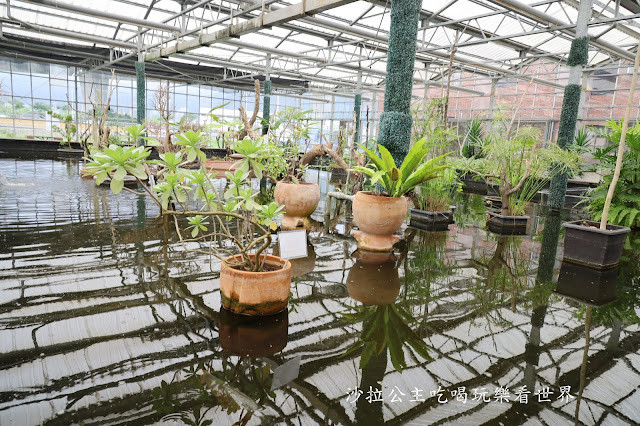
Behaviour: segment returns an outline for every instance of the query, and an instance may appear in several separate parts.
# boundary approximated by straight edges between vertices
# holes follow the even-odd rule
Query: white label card
[[[307,246],[307,234],[306,230],[296,230],[294,231],[284,231],[278,233],[279,241],[279,251],[280,257],[287,259],[294,259],[308,257]]]

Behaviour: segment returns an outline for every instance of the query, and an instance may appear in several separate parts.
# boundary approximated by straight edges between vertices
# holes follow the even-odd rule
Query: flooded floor
[[[309,235],[309,257],[293,261],[292,295],[288,312],[255,321],[221,310],[217,260],[186,251],[157,216],[156,208],[133,194],[115,194],[80,177],[78,162],[55,160],[21,160],[2,158],[0,172],[9,181],[0,188],[0,424],[188,424],[192,425],[271,424],[313,425],[320,424],[504,424],[640,424],[640,304],[638,300],[639,255],[634,234],[618,269],[599,274],[562,262],[562,218],[533,211],[528,235],[504,237],[486,231],[484,197],[464,194],[457,198],[456,222],[445,234],[406,229],[395,259],[373,259],[356,251],[347,220],[327,214],[324,201],[314,216],[318,225]],[[321,175],[321,187],[327,192],[327,176]]]

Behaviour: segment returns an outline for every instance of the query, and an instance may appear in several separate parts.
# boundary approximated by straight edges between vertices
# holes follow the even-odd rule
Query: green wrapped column
[[[587,26],[592,14],[592,0],[584,0],[579,3],[578,15],[576,22],[576,37],[572,42],[567,63],[570,67],[568,83],[565,88],[557,142],[562,149],[569,149],[573,142],[580,105],[582,67],[588,63],[588,54],[589,38],[587,30]],[[549,199],[549,207],[553,209],[560,209],[564,207],[568,179],[569,175],[565,172],[553,176],[550,184]]]
[[[391,4],[391,18],[388,57],[387,62],[384,111],[381,115],[378,139],[378,143],[384,146],[389,150],[398,166],[402,163],[410,147],[412,120],[410,112],[410,107],[413,83],[413,76],[416,48],[418,20],[422,2],[417,0],[394,0]]]
[[[137,124],[145,124],[146,102],[146,90],[145,67],[145,63],[140,61],[135,61],[136,79],[136,90],[137,112]],[[137,146],[144,146],[144,140],[140,138],[137,142]]]
[[[267,134],[269,128],[270,112],[270,106],[271,84],[271,80],[265,80],[263,89],[264,93],[263,100],[263,111],[262,130],[262,134],[265,135]]]
[[[361,111],[362,95],[359,93],[355,95],[354,103],[355,121],[355,140],[356,142],[360,142],[360,131],[361,119],[360,121]]]

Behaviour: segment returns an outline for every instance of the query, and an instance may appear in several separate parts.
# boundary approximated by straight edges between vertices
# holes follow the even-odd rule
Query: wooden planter
[[[229,266],[227,262],[235,258],[239,260],[240,254],[226,258],[222,265],[220,275],[220,288],[223,307],[238,314],[251,315],[272,315],[287,309],[291,283],[291,263],[285,259],[269,255],[261,255],[265,260],[265,265],[278,269],[265,272],[251,272],[235,269]]]
[[[487,227],[491,232],[502,235],[525,235],[527,227],[528,221],[530,217],[525,215],[519,216],[515,216],[503,215],[489,210],[488,214],[490,217],[487,222]]]
[[[409,226],[428,231],[448,231],[448,225],[454,223],[453,211],[432,212],[415,209],[410,209],[410,221]]]
[[[630,228],[622,226],[612,225],[608,225],[606,230],[599,229],[600,223],[586,220],[563,223],[563,227],[566,229],[564,243],[564,260],[598,269],[603,269],[615,267],[618,263],[622,252],[626,234],[630,232]]]

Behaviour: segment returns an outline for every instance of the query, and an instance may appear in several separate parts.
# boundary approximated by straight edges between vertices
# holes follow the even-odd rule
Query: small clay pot
[[[353,203],[353,220],[360,230],[351,231],[357,242],[359,248],[371,251],[391,251],[394,244],[400,240],[400,236],[393,235],[401,226],[406,216],[408,208],[407,198],[403,197],[374,196],[369,192],[359,191],[355,196]]]
[[[290,229],[307,228],[308,224],[306,219],[315,211],[320,199],[320,188],[318,184],[312,183],[300,183],[296,184],[292,183],[277,182],[274,193],[275,201],[284,207],[284,216],[281,225],[282,229]]]
[[[222,303],[225,308],[237,313],[247,315],[271,315],[282,311],[287,308],[291,284],[291,263],[285,259],[276,256],[266,255],[265,265],[278,269],[272,271],[260,272],[250,272],[232,268],[227,263],[233,259],[240,259],[240,254],[226,258],[222,265],[220,275],[220,287]],[[265,259],[265,254],[260,256]]]

